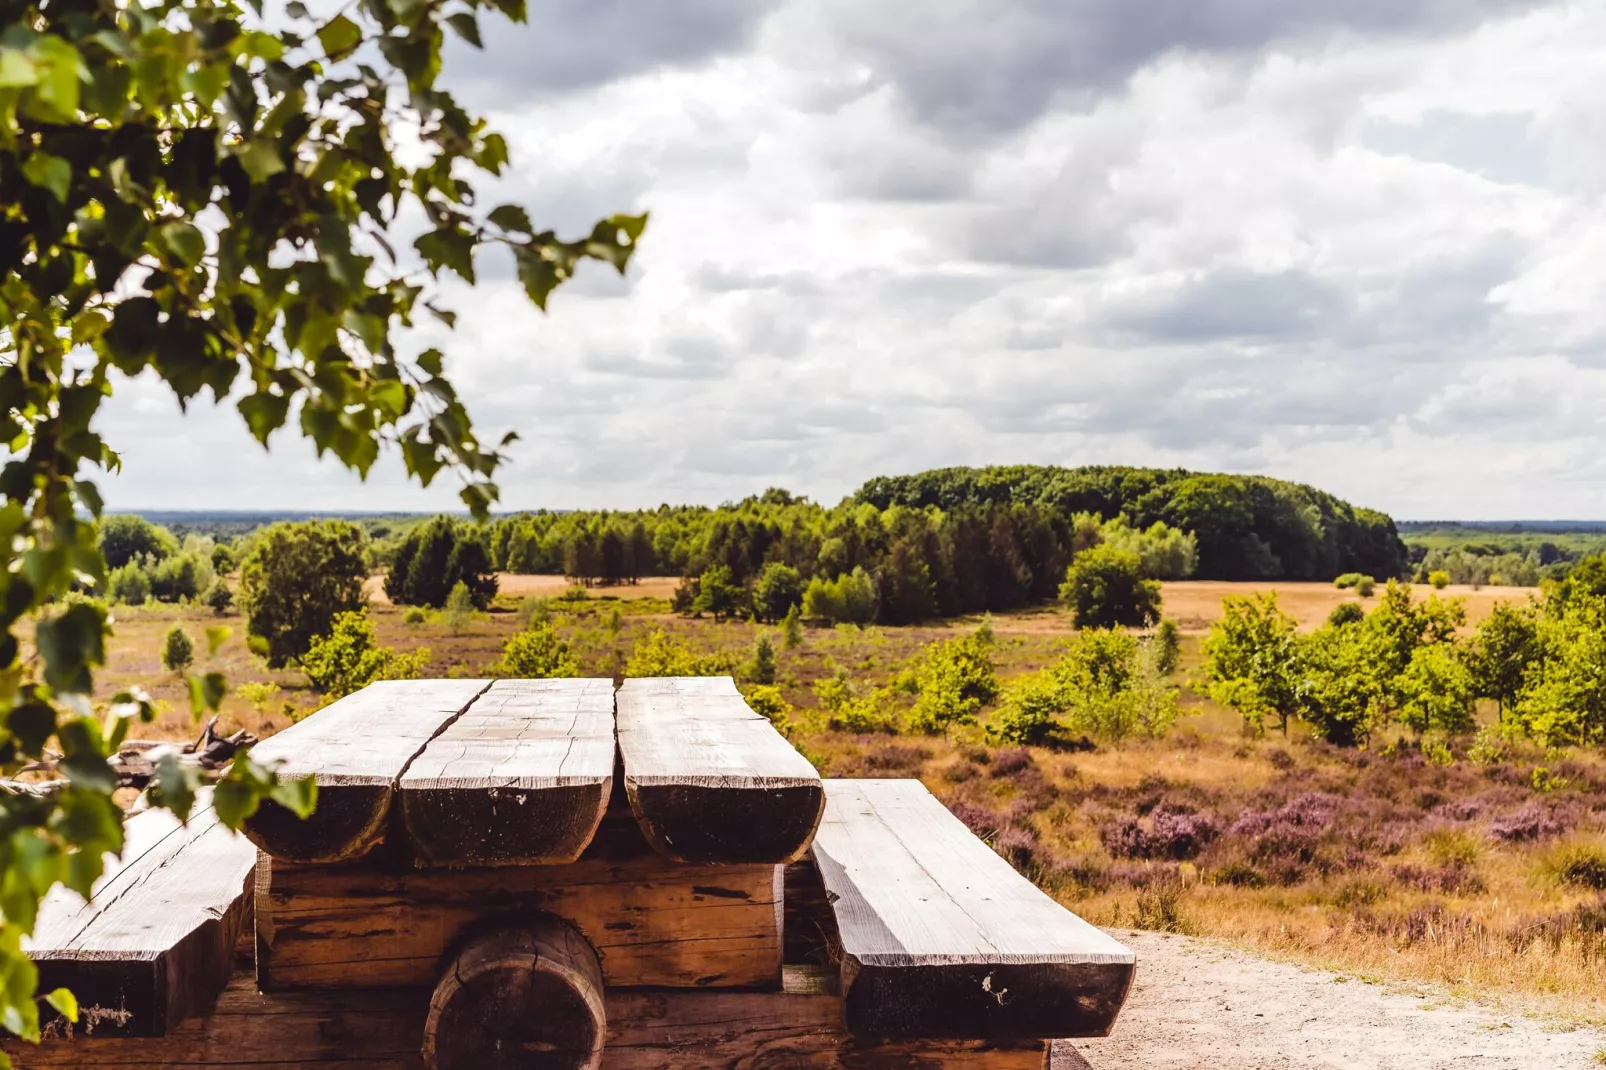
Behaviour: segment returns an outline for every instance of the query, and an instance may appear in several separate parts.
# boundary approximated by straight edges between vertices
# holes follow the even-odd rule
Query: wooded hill
[[[1326,580],[1349,571],[1382,579],[1403,574],[1410,562],[1393,520],[1379,511],[1357,507],[1317,488],[1268,477],[1198,473],[1186,470],[1109,466],[1065,467],[1025,465],[935,469],[913,475],[872,478],[857,491],[852,500],[881,509],[898,506],[949,510],[967,506],[1008,503],[1044,506],[1061,515],[1089,512],[1108,517],[1125,514],[1137,528],[1159,521],[1196,535],[1199,558],[1195,578],[1228,580],[1257,579]]]

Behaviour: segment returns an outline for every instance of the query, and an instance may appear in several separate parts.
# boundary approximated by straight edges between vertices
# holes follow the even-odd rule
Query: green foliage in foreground
[[[372,622],[365,610],[341,612],[334,619],[329,633],[315,637],[300,660],[301,667],[316,688],[328,698],[338,698],[352,693],[377,680],[419,679],[428,664],[431,653],[428,648],[419,648],[405,655],[378,643]]]
[[[537,306],[588,257],[624,268],[646,219],[613,217],[576,242],[561,242],[513,205],[481,206],[474,183],[507,164],[507,144],[435,85],[447,29],[477,45],[481,12],[524,16],[515,0],[464,0],[451,6],[366,0],[315,17],[299,2],[271,14],[231,0],[150,0],[135,4],[21,0],[6,7],[0,50],[0,388],[11,458],[0,481],[0,607],[0,776],[42,761],[64,774],[66,787],[45,797],[0,795],[0,1026],[37,1039],[36,970],[20,949],[43,896],[59,882],[86,896],[123,836],[107,754],[156,709],[140,690],[97,699],[93,673],[105,663],[109,619],[101,602],[67,597],[78,590],[104,595],[109,580],[93,469],[117,470],[120,458],[99,433],[96,416],[122,376],[162,380],[185,405],[205,391],[232,405],[263,444],[296,413],[299,432],[351,469],[367,474],[387,441],[398,445],[408,472],[426,485],[448,466],[462,477],[462,500],[481,517],[495,500],[499,448],[480,441],[434,349],[417,355],[399,336],[425,314],[452,325],[429,283],[442,269],[474,282],[476,250],[491,244],[512,254],[520,282]],[[269,796],[304,814],[315,803],[310,780],[287,786],[242,755],[214,790],[214,810],[236,828]],[[298,628],[259,560],[242,593],[276,663],[303,654],[333,614]],[[187,814],[200,772],[169,760],[156,771],[161,803]],[[196,712],[219,706],[227,682],[212,672],[188,677]],[[130,525],[107,521],[113,554],[155,553],[118,545]],[[71,997],[56,993],[48,1001],[71,1017]]]

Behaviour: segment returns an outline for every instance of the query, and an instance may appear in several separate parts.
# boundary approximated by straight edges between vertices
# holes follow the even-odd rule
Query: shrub
[[[1376,582],[1371,576],[1362,576],[1359,581],[1355,584],[1355,589],[1358,595],[1362,598],[1368,598],[1374,593]]]
[[[1045,744],[1060,727],[1058,717],[1067,709],[1067,699],[1059,683],[1049,673],[1039,673],[1015,681],[1006,690],[999,708],[988,727],[989,733],[1003,743],[1037,745]]]
[[[800,605],[793,605],[787,612],[782,623],[783,647],[788,650],[795,649],[802,644],[803,636]]]
[[[473,619],[475,608],[472,596],[466,583],[460,580],[451,588],[441,609],[441,616],[448,626],[455,630],[461,629]]]
[[[1435,590],[1443,590],[1449,586],[1451,581],[1450,575],[1447,571],[1441,570],[1430,571],[1427,577],[1427,581]]]
[[[180,550],[178,542],[171,532],[136,515],[104,515],[99,524],[100,547],[108,569],[117,569],[137,559],[158,561]]]
[[[828,720],[828,728],[858,734],[886,732],[895,732],[897,723],[896,693],[890,688],[879,688],[864,696],[848,696],[834,708]]]
[[[1175,620],[1167,618],[1160,621],[1149,641],[1151,654],[1156,671],[1165,676],[1173,674],[1177,666],[1180,652],[1180,628]]]
[[[336,698],[352,693],[379,679],[417,679],[429,661],[430,651],[425,647],[404,655],[377,643],[372,623],[366,610],[344,612],[336,616],[328,634],[315,637],[300,660],[301,667],[317,690],[329,697]]]
[[[778,688],[770,685],[761,684],[743,689],[743,696],[749,708],[767,719],[778,728],[785,730],[790,727],[789,713],[791,709]]]
[[[409,606],[403,614],[403,623],[410,626],[418,626],[427,623],[430,617],[430,613],[427,609],[417,606]]]
[[[1351,589],[1357,586],[1363,577],[1362,574],[1355,572],[1350,572],[1341,574],[1335,578],[1334,583],[1335,587],[1342,589]]]
[[[1114,629],[1082,631],[1072,640],[1063,656],[1048,670],[1061,689],[1065,707],[1064,728],[1113,742],[1135,735],[1159,738],[1169,731],[1180,711],[1176,689],[1159,676],[1134,635]]]
[[[817,576],[812,579],[804,592],[801,611],[805,617],[841,623],[868,624],[875,618],[875,592],[873,580],[861,567],[857,567],[850,573],[844,573],[829,581]]]
[[[1079,554],[1073,559],[1060,590],[1060,597],[1069,607],[1076,628],[1146,627],[1158,620],[1160,608],[1160,584],[1144,577],[1140,558],[1134,553],[1107,546],[1098,546]]]
[[[111,601],[132,606],[143,605],[152,596],[149,578],[137,562],[129,561],[112,571],[108,577],[108,594]]]
[[[735,659],[727,654],[695,655],[683,641],[667,636],[660,628],[638,641],[627,662],[624,675],[630,677],[710,676],[727,675],[733,673]]]
[[[385,583],[386,594],[397,604],[442,608],[457,583],[464,583],[474,608],[482,610],[488,607],[497,590],[497,583],[482,533],[469,525],[452,517],[438,516],[408,533],[396,549]]]
[[[521,679],[566,678],[578,676],[580,669],[578,661],[567,643],[559,638],[550,622],[539,622],[512,636],[504,646],[501,660],[493,670],[496,675]]]
[[[238,595],[256,648],[264,655],[270,668],[281,668],[306,654],[315,637],[330,635],[336,616],[361,610],[366,602],[362,586],[367,574],[365,550],[367,541],[363,529],[341,519],[298,523],[280,522],[255,534],[252,550],[242,565]]]
[[[1350,601],[1344,601],[1335,606],[1327,618],[1328,625],[1335,628],[1360,622],[1365,619],[1365,610],[1358,602]]]
[[[762,620],[772,622],[787,618],[797,609],[803,599],[803,585],[801,575],[795,567],[779,562],[772,562],[765,565],[754,582],[752,601],[755,614]]]
[[[1488,829],[1490,834],[1501,841],[1509,843],[1529,842],[1557,835],[1567,830],[1557,817],[1540,805],[1529,804],[1511,812],[1503,815],[1490,822]]]
[[[776,664],[773,646],[768,634],[762,632],[755,640],[751,659],[745,670],[745,674],[750,681],[763,685],[770,685],[775,682]]]
[[[928,734],[939,734],[956,725],[974,723],[976,713],[997,695],[998,687],[988,643],[983,637],[974,634],[963,638],[934,643],[923,652],[913,670],[918,696],[908,719],[910,729]]]
[[[208,588],[203,600],[213,611],[217,615],[224,615],[231,607],[234,600],[234,594],[223,579],[219,577],[213,581],[212,585]]]
[[[190,553],[179,553],[167,557],[147,567],[153,597],[162,602],[176,602],[195,600],[212,582],[214,577],[209,558]]]
[[[716,621],[745,612],[746,592],[736,580],[730,566],[720,564],[708,568],[698,578],[691,608],[696,613],[711,613]]]
[[[194,643],[180,625],[175,624],[165,632],[160,656],[162,665],[170,671],[183,672],[194,662]]]
[[[1606,850],[1593,844],[1574,844],[1559,850],[1549,861],[1550,868],[1558,880],[1565,884],[1599,890],[1606,890]]]

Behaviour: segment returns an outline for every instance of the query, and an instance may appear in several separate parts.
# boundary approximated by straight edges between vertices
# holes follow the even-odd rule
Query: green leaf
[[[444,357],[440,350],[434,348],[430,348],[419,355],[417,359],[417,365],[425,374],[433,378],[442,375]]]
[[[77,1000],[71,991],[65,988],[57,988],[45,994],[43,998],[49,1005],[70,1022],[77,1023],[79,1019],[79,1006]]]
[[[205,255],[206,245],[204,236],[198,228],[191,224],[183,222],[166,223],[157,230],[162,244],[184,266],[193,266],[201,261]]]
[[[317,783],[313,777],[305,777],[280,782],[274,789],[271,796],[273,800],[304,819],[315,810],[317,798]]]
[[[478,49],[483,47],[477,20],[472,13],[464,12],[448,16],[445,21],[459,36]]]
[[[232,636],[232,629],[226,625],[218,625],[204,629],[208,648],[208,658],[215,658],[220,648]]]
[[[203,713],[216,711],[227,692],[227,683],[222,673],[214,671],[203,674],[189,674],[186,678],[193,715],[198,719]]]
[[[0,88],[20,88],[34,85],[38,77],[38,69],[32,60],[23,50],[7,47],[0,47]]]
[[[353,21],[342,13],[318,30],[317,36],[329,59],[336,60],[343,58],[358,47],[363,39],[362,29]]]
[[[285,170],[285,166],[280,156],[277,144],[272,140],[265,138],[258,138],[235,150],[240,162],[253,182],[261,183]]]
[[[489,222],[506,231],[533,235],[534,229],[525,210],[517,205],[503,204],[492,210],[487,217]]]
[[[22,173],[31,184],[49,190],[60,202],[66,202],[72,177],[71,164],[65,159],[42,152],[34,152],[21,166]]]
[[[237,405],[254,437],[265,446],[271,433],[283,425],[287,417],[290,403],[289,398],[264,391],[259,391],[241,399]]]
[[[166,748],[156,762],[153,801],[172,811],[182,820],[187,820],[193,809],[200,783],[200,773],[197,768],[185,765],[176,749]]]

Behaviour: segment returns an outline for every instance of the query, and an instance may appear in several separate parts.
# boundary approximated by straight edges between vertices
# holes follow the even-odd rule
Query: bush
[[[264,655],[270,668],[281,668],[307,654],[315,637],[330,635],[336,617],[364,609],[366,602],[362,584],[367,575],[365,534],[360,527],[343,520],[274,523],[256,534],[250,554],[242,565],[238,596],[256,649]]]
[[[972,635],[965,638],[934,643],[923,652],[913,669],[918,698],[907,722],[912,730],[930,734],[940,733],[956,725],[973,723],[980,708],[996,696],[998,687],[987,640],[981,635]]]
[[[1077,555],[1068,570],[1059,595],[1071,610],[1074,625],[1079,628],[1148,627],[1160,617],[1160,586],[1158,582],[1144,578],[1140,559],[1137,554],[1107,546],[1098,546]]]
[[[1168,676],[1174,673],[1177,666],[1180,653],[1180,630],[1176,621],[1169,619],[1161,619],[1149,641],[1151,654],[1155,669],[1162,675]]]
[[[452,517],[439,516],[409,532],[396,549],[385,583],[386,594],[397,604],[442,608],[457,583],[465,584],[473,608],[481,610],[487,608],[497,592],[497,583],[483,536],[478,530]]]
[[[802,644],[803,634],[800,606],[794,604],[787,612],[782,623],[783,644],[785,649],[790,650],[795,649]]]
[[[113,602],[133,606],[142,605],[149,600],[151,593],[149,578],[137,562],[130,561],[112,571],[108,577],[108,597]]]
[[[1606,890],[1606,850],[1592,844],[1576,844],[1561,849],[1550,859],[1550,867],[1559,881],[1566,884],[1598,890]]]
[[[518,679],[570,678],[578,676],[580,671],[579,663],[568,644],[558,637],[550,622],[535,622],[527,629],[512,636],[504,646],[501,661],[492,669],[495,675]]]
[[[752,657],[745,670],[746,678],[756,684],[770,685],[775,682],[776,664],[773,646],[768,634],[762,632],[755,640]]]
[[[1166,683],[1136,637],[1127,632],[1111,629],[1083,631],[1074,639],[1063,656],[1048,670],[1061,689],[1065,710],[1063,726],[1072,732],[1116,742],[1135,734],[1157,739],[1168,733],[1180,712],[1175,688]]]
[[[829,581],[817,576],[808,585],[803,595],[802,612],[805,617],[841,623],[869,624],[875,618],[875,591],[872,579],[862,568],[857,567],[850,573],[844,573]]]
[[[1346,572],[1336,577],[1334,581],[1335,588],[1344,589],[1351,589],[1356,587],[1363,577],[1361,573],[1355,572]]]
[[[442,619],[454,630],[460,629],[473,619],[475,606],[467,584],[460,580],[451,589],[441,609]]]
[[[430,617],[430,613],[427,609],[417,606],[410,606],[403,615],[403,624],[411,626],[418,626],[427,623]]]
[[[162,602],[177,602],[194,600],[212,584],[214,575],[209,558],[190,553],[179,553],[164,558],[147,567],[153,597]]]
[[[102,518],[99,525],[100,546],[108,569],[117,569],[136,559],[158,561],[180,550],[178,542],[171,532],[136,515],[107,515]]]
[[[404,655],[377,643],[372,623],[366,610],[342,612],[335,617],[329,633],[314,637],[300,661],[301,667],[317,690],[332,698],[342,697],[381,679],[417,679],[429,661],[430,651],[425,647]]]
[[[1022,745],[1044,745],[1060,728],[1059,717],[1067,709],[1067,700],[1063,689],[1051,675],[1045,672],[1017,680],[1005,691],[1003,699],[989,726],[989,733],[1001,742]]]
[[[668,636],[660,629],[652,632],[637,643],[626,665],[624,675],[628,677],[716,676],[733,674],[735,659],[727,654],[695,655],[683,641]]]
[[[1339,627],[1359,622],[1365,619],[1365,610],[1358,602],[1346,601],[1340,603],[1332,610],[1327,619],[1328,626]]]
[[[1427,581],[1435,590],[1443,590],[1449,586],[1451,581],[1450,575],[1447,571],[1441,570],[1430,571],[1427,577]]]
[[[1355,589],[1358,595],[1362,598],[1368,598],[1374,593],[1376,582],[1371,576],[1362,576],[1359,581],[1355,584]]]
[[[778,728],[784,730],[790,727],[789,713],[791,709],[778,688],[770,685],[762,684],[743,689],[743,696],[750,709],[767,719]]]
[[[744,611],[745,593],[729,566],[721,564],[709,567],[697,578],[696,591],[690,607],[694,613],[711,613],[716,621],[726,617],[738,615]]]
[[[234,594],[222,577],[215,579],[205,594],[203,600],[213,611],[217,615],[224,615],[232,606],[234,599]]]
[[[170,671],[183,672],[194,662],[194,643],[180,625],[175,624],[165,632],[160,656],[162,665]]]
[[[755,614],[762,620],[772,622],[788,617],[800,605],[803,595],[803,585],[801,575],[797,569],[783,563],[772,562],[765,565],[754,583],[752,601]]]

